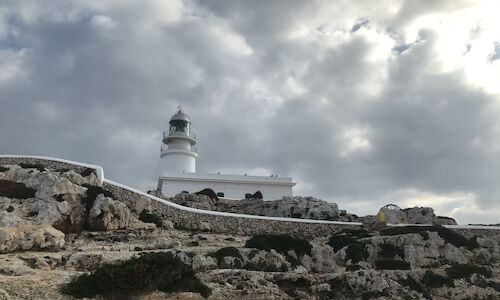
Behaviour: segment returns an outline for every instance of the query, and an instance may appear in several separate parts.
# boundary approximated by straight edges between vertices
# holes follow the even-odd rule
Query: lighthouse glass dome
[[[170,126],[169,131],[171,133],[185,133],[189,136],[190,124],[190,119],[188,115],[182,112],[182,110],[178,110],[177,114],[173,115],[169,123]]]

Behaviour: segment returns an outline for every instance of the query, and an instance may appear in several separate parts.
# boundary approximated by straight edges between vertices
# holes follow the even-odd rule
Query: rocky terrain
[[[426,299],[500,299],[500,232],[493,230],[467,230],[453,231],[440,226],[389,227],[377,226],[323,228],[317,235],[304,235],[292,230],[289,235],[262,230],[262,234],[224,233],[214,230],[215,226],[189,226],[178,220],[161,218],[151,203],[137,196],[137,201],[119,194],[109,186],[101,184],[92,170],[49,164],[23,164],[0,161],[0,299],[69,299],[82,298],[139,299]],[[327,209],[319,200],[311,198],[285,199],[276,208],[263,201],[249,200],[241,206],[255,214],[333,219],[349,215],[336,209]],[[202,202],[198,208],[217,210],[218,201],[211,201],[213,206],[206,207],[208,200],[201,201],[185,194],[183,202],[190,207]]]
[[[270,201],[254,198],[236,200],[220,199],[211,195],[211,193],[203,194],[195,194],[181,193],[172,198],[165,198],[166,200],[189,207],[207,210],[266,216],[277,217],[295,218],[340,221],[352,221],[357,220],[358,216],[349,214],[344,210],[339,210],[337,204],[328,202],[312,197],[292,197],[286,196],[281,199]]]

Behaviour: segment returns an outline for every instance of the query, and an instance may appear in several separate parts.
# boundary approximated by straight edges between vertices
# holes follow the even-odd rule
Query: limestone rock
[[[455,219],[448,217],[440,216],[436,216],[434,220],[433,219],[433,224],[438,225],[457,225],[457,223]]]
[[[179,193],[174,198],[174,202],[189,207],[205,210],[216,210],[216,200],[209,197],[209,196],[201,194],[197,194]]]
[[[312,270],[313,262],[312,258],[309,256],[308,255],[304,255],[300,260],[301,264],[307,271],[311,271]]]
[[[0,211],[0,227],[17,227],[22,225],[26,225],[26,222],[15,214],[5,211]]]
[[[285,265],[289,270],[291,267],[290,263],[286,260],[284,256],[277,252],[273,248],[269,251],[261,250],[250,260],[251,263],[257,266],[262,270],[280,270]]]
[[[317,246],[312,248],[311,255],[313,260],[312,269],[315,272],[321,273],[334,272],[337,270],[337,266],[335,262],[335,255],[332,248],[327,245],[322,246]]]
[[[127,228],[133,221],[133,217],[125,204],[106,196],[103,194],[98,194],[89,212],[88,221],[90,228],[94,230],[99,230],[106,231]]]
[[[416,207],[404,209],[400,209],[394,205],[388,205],[381,208],[380,212],[384,212],[386,223],[395,224],[433,224],[436,219],[433,209],[430,207]]]
[[[57,249],[63,246],[65,242],[64,239],[65,234],[51,226],[44,224],[46,225],[32,226],[24,226],[12,228],[0,228],[0,253],[5,253],[18,250]]]
[[[69,270],[84,271],[92,271],[96,269],[100,266],[101,262],[102,256],[101,254],[93,253],[80,253],[78,252],[71,255],[65,265],[65,268]]]
[[[256,199],[249,199],[241,200],[241,208],[245,213],[269,216],[280,217],[299,218],[323,220],[338,220],[340,215],[337,204],[324,201],[311,197],[290,197],[286,196],[281,199],[272,201],[267,201]]]
[[[200,220],[192,220],[192,221],[188,223],[183,225],[182,227],[189,230],[198,231],[204,231],[206,232],[211,230],[210,224],[207,223]]]
[[[4,290],[0,288],[0,300],[10,300],[11,298],[9,294]]]
[[[403,210],[406,212],[407,218],[409,224],[432,224],[436,216],[435,217],[434,211],[432,208],[428,207],[413,207],[415,208],[410,208]]]
[[[195,272],[199,272],[208,270],[213,269],[217,267],[217,263],[216,261],[213,257],[201,255],[197,255],[193,257],[192,262],[192,267]]]
[[[461,249],[456,247],[449,243],[446,243],[444,246],[439,249],[440,255],[450,262],[452,264],[464,264],[468,263],[468,258],[467,258],[465,253],[466,251],[470,253],[470,252],[464,249]],[[472,255],[467,255],[470,256]]]

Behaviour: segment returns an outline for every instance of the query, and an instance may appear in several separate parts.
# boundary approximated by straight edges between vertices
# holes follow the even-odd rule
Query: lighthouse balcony
[[[162,146],[161,149],[161,157],[162,157],[168,154],[186,154],[192,156],[196,158],[198,157],[198,151],[197,147],[193,146],[188,150],[189,149],[174,148],[170,148]]]
[[[185,140],[189,141],[193,146],[196,142],[196,135],[191,133],[175,131],[177,132],[174,132],[164,131],[163,134],[163,142],[166,143],[172,140],[179,139]]]

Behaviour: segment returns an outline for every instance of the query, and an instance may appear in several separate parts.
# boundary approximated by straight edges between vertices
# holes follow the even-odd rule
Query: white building
[[[244,199],[246,194],[253,194],[259,190],[262,194],[264,199],[269,200],[281,199],[284,196],[292,196],[292,188],[296,183],[292,183],[292,178],[287,177],[269,176],[226,175],[220,174],[204,174],[196,173],[196,160],[198,157],[196,146],[196,138],[191,134],[190,129],[191,121],[190,117],[179,108],[178,112],[172,116],[169,122],[169,130],[163,132],[163,144],[161,150],[161,156],[159,168],[158,188],[164,196],[172,197],[181,192],[185,191],[192,193],[208,188],[213,190],[224,198],[233,199]]]

